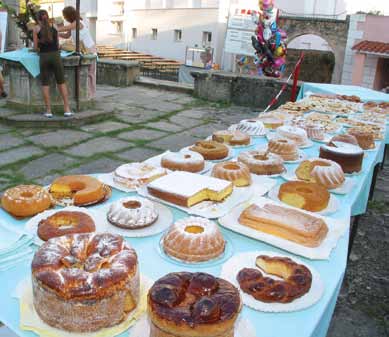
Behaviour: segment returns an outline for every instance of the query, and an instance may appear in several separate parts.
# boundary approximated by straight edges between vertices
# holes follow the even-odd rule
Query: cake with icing
[[[295,142],[299,147],[304,146],[308,143],[308,139],[306,131],[301,128],[289,125],[284,125],[278,128],[277,127],[276,133],[279,137],[280,138],[284,139],[288,139]]]
[[[147,163],[142,163],[136,162],[122,165],[117,168],[114,173],[113,178],[115,182],[128,188],[136,188],[144,185],[166,174],[166,169],[152,165]]]
[[[357,173],[361,171],[363,162],[364,153],[362,149],[358,146],[353,145],[348,143],[331,141],[330,145],[324,145],[320,147],[320,152],[319,157],[324,159],[328,159],[337,162],[341,167],[344,173]]]
[[[196,152],[192,151],[172,152],[169,151],[163,155],[161,159],[161,166],[167,169],[175,171],[180,171],[195,172],[193,173],[199,172],[203,170],[205,165],[204,157],[200,154]]]
[[[242,187],[251,185],[252,180],[250,171],[248,167],[243,162],[227,161],[229,162],[218,163],[213,167],[211,175],[214,177],[225,180],[230,181],[237,187]]]
[[[67,235],[49,240],[38,249],[33,258],[31,267],[32,275],[33,305],[38,316],[47,324],[55,328],[75,333],[95,332],[99,330],[117,325],[124,321],[132,311],[136,309],[139,299],[139,290],[140,286],[138,260],[136,252],[125,242],[123,237],[107,233],[99,234],[85,234]]]
[[[238,157],[238,161],[239,161],[247,165],[251,173],[259,175],[273,175],[283,173],[285,170],[284,162],[281,156],[271,153],[265,150],[254,150],[252,151],[241,152]]]
[[[303,161],[296,170],[296,175],[298,179],[310,182],[314,182],[320,184],[324,186],[328,189],[334,189],[340,187],[345,181],[345,176],[343,171],[340,165],[333,161],[325,159],[319,158],[315,158],[309,160]]]
[[[148,191],[151,195],[163,200],[185,207],[190,207],[204,201],[208,200],[217,202],[221,202],[231,194],[233,190],[233,184],[228,181],[212,177],[181,171],[177,171],[153,181],[147,187]]]
[[[176,221],[169,229],[162,241],[162,246],[165,253],[182,261],[191,262],[200,262],[212,260],[223,254],[225,247],[225,241],[216,223],[207,219],[199,217],[188,217]]]
[[[107,218],[109,222],[115,226],[126,229],[137,229],[146,227],[152,225],[158,218],[158,213],[153,203],[145,198],[131,196],[131,197],[122,198],[115,202],[111,204],[107,214]]]
[[[238,125],[237,123],[236,129],[245,133],[249,135],[250,136],[264,136],[266,133],[266,129],[263,123],[263,122],[260,121],[256,119],[245,119],[247,120],[242,120]]]

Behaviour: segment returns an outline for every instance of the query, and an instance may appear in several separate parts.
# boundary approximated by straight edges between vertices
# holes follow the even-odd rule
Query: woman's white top
[[[80,42],[82,42],[84,44],[85,48],[90,49],[94,47],[95,47],[95,43],[92,37],[88,27],[87,23],[82,20],[80,22],[84,28],[80,29],[79,37],[80,35]],[[72,30],[71,33],[72,39],[75,44],[76,41],[76,30]]]

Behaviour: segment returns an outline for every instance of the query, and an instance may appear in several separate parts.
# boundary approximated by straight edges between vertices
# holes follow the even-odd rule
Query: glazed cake
[[[160,178],[150,183],[147,187],[149,193],[158,198],[185,207],[190,207],[206,200],[221,202],[231,194],[233,190],[233,185],[231,182],[224,180],[192,173],[180,171],[176,171],[166,176]]]
[[[169,274],[156,281],[149,291],[148,296],[148,315],[150,319],[150,335],[145,337],[234,337],[234,330],[235,324],[242,306],[242,303],[239,291],[236,287],[227,281],[205,273],[199,273],[180,272]]]

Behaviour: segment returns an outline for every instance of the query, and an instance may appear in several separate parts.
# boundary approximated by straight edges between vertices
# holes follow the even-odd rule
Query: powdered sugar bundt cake
[[[217,225],[213,222],[207,219],[199,217],[188,217],[177,221],[172,225],[163,239],[162,247],[166,254],[183,261],[192,262],[199,262],[214,259],[221,255],[225,249],[225,241]]]
[[[279,174],[285,171],[284,162],[282,158],[278,155],[268,152],[265,150],[255,150],[253,151],[248,151],[240,153],[238,157],[238,161],[243,163],[247,165],[251,173],[259,175],[270,175]]]
[[[324,140],[325,136],[325,131],[323,127],[319,125],[313,124],[306,124],[303,126],[300,127],[305,130],[309,139],[316,140]]]
[[[139,298],[139,276],[137,253],[125,243],[123,237],[106,233],[100,234],[88,234],[68,235],[51,239],[41,246],[34,256],[32,263],[33,304],[38,315],[46,324],[56,328],[73,332],[92,332],[119,324],[128,317],[128,314],[136,308]]]
[[[115,226],[127,229],[137,229],[149,226],[153,224],[158,218],[158,213],[155,208],[153,202],[150,201],[144,198],[136,197],[125,197],[111,204],[107,216],[108,221]]]
[[[193,151],[173,152],[169,151],[161,157],[161,166],[167,169],[173,170],[192,172],[194,173],[202,171],[204,168],[205,163],[204,158],[201,154]]]
[[[249,119],[245,120],[242,120],[236,127],[236,129],[245,133],[251,136],[264,136],[266,133],[266,129],[264,125],[261,121],[254,119]]]
[[[294,161],[298,159],[299,157],[299,152],[296,143],[288,139],[271,139],[268,144],[268,152],[273,153],[282,157],[284,161]]]
[[[228,161],[230,162],[225,162],[217,164],[213,167],[212,174],[213,177],[225,180],[231,181],[235,186],[240,187],[249,186],[252,180],[250,171],[246,164],[240,162]]]
[[[284,125],[276,129],[276,131],[277,135],[281,138],[285,138],[294,141],[297,145],[298,146],[303,146],[307,144],[308,143],[308,139],[306,131],[301,128],[289,125]]]
[[[340,165],[334,161],[318,158],[309,160],[303,161],[296,170],[296,176],[300,179],[305,181],[314,182],[320,184],[324,186],[328,189],[334,189],[341,186],[345,180],[345,176],[343,171]]]

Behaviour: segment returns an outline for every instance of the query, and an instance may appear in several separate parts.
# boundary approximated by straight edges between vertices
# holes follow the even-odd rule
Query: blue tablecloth
[[[39,76],[40,72],[39,60],[39,56],[37,53],[28,51],[28,48],[25,48],[17,50],[0,54],[0,59],[17,62],[20,62],[33,77]],[[69,52],[61,51],[61,57],[66,57],[73,54],[73,52]]]
[[[345,272],[348,246],[348,231],[339,241],[332,253],[329,260],[319,261],[312,261],[302,258],[301,259],[316,268],[320,274],[325,286],[325,293],[319,302],[310,308],[302,311],[286,313],[263,313],[244,307],[242,313],[243,317],[248,318],[256,328],[257,336],[276,337],[324,337],[327,332]],[[193,271],[201,270],[219,276],[221,269],[221,265],[204,267],[192,266],[183,267],[168,261],[160,256],[157,249],[162,234],[146,238],[133,238],[127,239],[136,250],[139,256],[141,272],[154,280],[169,272],[186,270]],[[7,272],[0,272],[0,296],[2,304],[0,308],[0,320],[21,336],[34,336],[34,334],[19,329],[19,303],[11,295],[16,285],[30,274],[31,255],[30,258]],[[355,186],[350,194],[338,197],[341,207],[331,216],[342,220],[348,224],[350,220],[350,215],[365,211],[373,169],[384,143],[380,142],[377,151],[367,152],[364,159],[363,172],[354,178]],[[232,241],[234,254],[245,251],[262,250],[283,252],[279,249],[228,230],[222,229],[223,234]],[[0,220],[20,229],[26,221],[16,220],[0,209]],[[303,150],[310,156],[317,156],[321,144],[315,143],[313,147]],[[175,219],[187,216],[184,212],[171,207]],[[126,194],[115,190],[114,190],[110,202],[122,197]],[[265,139],[256,139],[252,147],[265,144]],[[282,178],[277,178],[278,183],[283,182]],[[121,337],[129,336],[128,333],[123,333]],[[238,154],[239,150],[234,150],[234,155]],[[289,169],[297,165],[288,165]]]
[[[298,99],[301,99],[309,92],[327,94],[333,95],[337,94],[344,95],[355,95],[359,97],[362,101],[389,102],[389,94],[358,86],[348,85],[324,84],[320,83],[316,83],[304,82],[301,87],[299,92]]]

